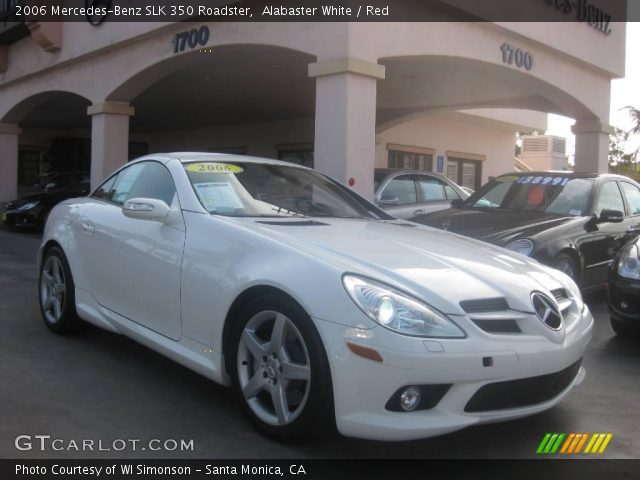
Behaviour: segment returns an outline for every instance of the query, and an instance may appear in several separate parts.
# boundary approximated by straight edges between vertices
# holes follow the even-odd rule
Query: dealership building
[[[145,153],[192,150],[266,156],[312,166],[371,198],[374,167],[407,168],[440,172],[462,185],[477,189],[488,178],[514,169],[515,131],[545,128],[548,112],[573,118],[576,141],[575,169],[581,171],[607,171],[611,80],[624,76],[625,23],[611,23],[605,31],[586,22],[462,22],[451,9],[438,13],[440,21],[427,23],[217,22],[118,22],[107,19],[103,22],[5,22],[0,25],[0,202],[16,198],[18,187],[51,170],[89,171],[92,187],[129,160]],[[10,10],[15,2],[3,1],[0,7]],[[540,0],[540,9],[554,8]]]

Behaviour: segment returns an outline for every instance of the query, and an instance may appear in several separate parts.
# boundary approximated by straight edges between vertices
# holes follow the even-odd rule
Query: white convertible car
[[[371,439],[406,440],[442,434],[476,424],[516,418],[546,410],[560,401],[585,375],[580,362],[592,334],[593,318],[574,282],[565,275],[525,257],[491,245],[392,218],[339,183],[311,169],[273,160],[206,153],[171,153],[146,156],[119,169],[87,198],[67,200],[52,209],[39,254],[39,296],[42,315],[49,329],[60,334],[76,328],[82,320],[132,338],[219,383],[232,386],[245,413],[261,431],[278,438],[291,438],[336,429],[344,435]]]

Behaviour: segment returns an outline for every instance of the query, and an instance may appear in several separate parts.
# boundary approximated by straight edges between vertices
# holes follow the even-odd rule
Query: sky
[[[626,78],[612,81],[610,124],[628,131],[633,125],[628,115],[622,109],[629,105],[640,108],[640,47],[640,22],[629,22],[627,26],[626,53]],[[575,149],[575,139],[570,129],[575,120],[552,114],[549,116],[547,133],[567,138],[567,152],[572,163]],[[631,139],[628,144],[629,151],[640,146],[640,134]]]

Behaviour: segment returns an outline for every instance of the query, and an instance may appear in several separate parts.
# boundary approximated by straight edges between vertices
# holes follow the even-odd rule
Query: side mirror
[[[463,204],[463,201],[460,199],[455,199],[451,201],[451,207],[454,208],[462,208]]]
[[[46,184],[44,188],[44,191],[47,192],[55,188],[56,186],[57,185],[53,182],[50,182]]]
[[[623,221],[624,217],[623,213],[618,210],[607,209],[603,209],[600,214],[598,218],[598,223],[619,223]]]
[[[168,220],[171,209],[163,200],[148,198],[134,198],[126,201],[122,207],[123,214],[127,217],[144,220],[153,220],[163,222]]]
[[[399,203],[399,199],[396,197],[386,196],[382,196],[379,201],[380,206],[397,206]]]

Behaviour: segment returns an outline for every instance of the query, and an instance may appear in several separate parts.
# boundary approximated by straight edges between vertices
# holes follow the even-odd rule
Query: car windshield
[[[586,216],[594,183],[593,179],[587,178],[572,178],[565,175],[551,173],[547,175],[535,175],[523,176],[509,175],[496,178],[466,200],[463,205],[467,208],[502,209],[516,211],[535,211],[561,215]]]
[[[207,162],[185,163],[184,167],[195,192],[202,204],[211,214],[246,217],[320,217],[361,218],[387,218],[377,208],[358,198],[339,184],[316,172],[298,167],[258,163],[205,161]]]

